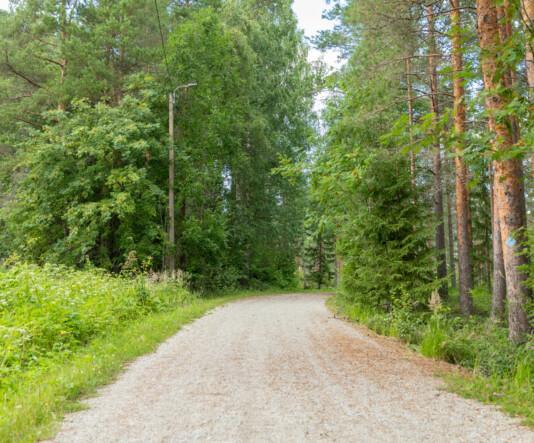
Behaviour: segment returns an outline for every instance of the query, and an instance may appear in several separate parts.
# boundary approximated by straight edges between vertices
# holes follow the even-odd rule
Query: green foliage
[[[418,180],[413,186],[407,152],[422,150],[424,143],[434,142],[433,119],[426,117],[428,106],[419,101],[413,101],[415,111],[422,122],[421,134],[412,134],[420,144],[412,144],[407,126],[408,118],[399,118],[406,110],[406,104],[399,97],[399,79],[405,78],[404,65],[396,61],[416,47],[415,33],[406,32],[405,26],[412,26],[409,22],[385,24],[384,16],[369,13],[384,8],[393,8],[395,16],[410,16],[410,6],[402,2],[394,5],[384,1],[362,1],[336,4],[332,13],[342,21],[336,32],[344,32],[344,45],[349,41],[353,45],[345,67],[333,81],[338,92],[330,101],[325,116],[328,126],[324,146],[318,154],[312,172],[312,192],[336,230],[337,250],[343,263],[341,280],[346,296],[356,304],[392,311],[395,305],[402,305],[405,312],[424,310],[424,304],[436,286],[433,254],[430,246],[433,224],[430,214],[427,187],[430,177],[417,165]],[[328,43],[328,35],[323,33],[324,43],[329,45],[340,39],[336,36]],[[418,61],[414,61],[414,71],[418,68]]]
[[[22,373],[47,364],[52,358],[68,356],[97,337],[104,335],[124,324],[153,312],[164,312],[190,301],[191,295],[172,281],[158,284],[151,283],[141,276],[134,279],[110,275],[98,270],[76,271],[63,267],[48,265],[41,268],[33,265],[16,265],[0,271],[0,379],[0,393],[13,388]]]
[[[195,80],[196,88],[176,91],[175,129],[176,262],[190,277],[192,287],[212,291],[225,286],[292,285],[295,278],[295,256],[299,248],[303,214],[304,180],[291,180],[274,172],[283,157],[291,165],[303,160],[313,134],[312,97],[315,78],[306,59],[306,47],[297,25],[289,0],[275,2],[231,1],[158,2],[166,54],[163,50],[153,0],[81,2],[48,0],[41,2],[22,1],[14,11],[0,16],[0,45],[8,60],[0,65],[0,130],[0,155],[9,159],[0,166],[0,258],[15,254],[32,261],[61,263],[81,267],[87,263],[118,272],[133,252],[141,263],[150,262],[153,268],[161,270],[166,243],[167,213],[167,94],[178,86]]]
[[[101,100],[117,105],[125,91],[129,75],[138,72],[146,72],[160,55],[154,50],[160,46],[159,35],[153,0],[123,0],[119,2],[109,0],[80,2],[73,0],[42,0],[38,1],[17,1],[13,12],[0,16],[0,43],[6,63],[0,64],[1,104],[0,138],[26,137],[28,127],[42,125],[41,113],[62,106],[68,108],[72,100],[84,98],[93,103]],[[162,7],[163,21],[167,23],[166,9]]]
[[[190,12],[169,38],[169,54],[171,76],[179,83],[194,81],[199,85],[178,97],[179,111],[177,122],[182,139],[178,145],[178,197],[180,212],[179,254],[196,287],[213,290],[222,284],[229,286],[292,285],[295,278],[295,256],[298,251],[303,210],[304,185],[302,180],[294,180],[273,172],[283,159],[290,164],[295,164],[306,150],[310,133],[312,76],[305,58],[305,50],[288,1],[270,5],[244,1],[238,8],[232,1],[219,6],[200,8]],[[280,84],[286,85],[283,93],[279,88]]]
[[[164,195],[154,174],[163,153],[159,139],[161,132],[154,115],[145,103],[127,96],[119,106],[113,108],[103,104],[92,106],[78,101],[69,112],[54,111],[48,114],[48,124],[25,142],[20,152],[19,170],[25,175],[17,185],[16,196],[3,211],[7,229],[13,245],[13,251],[29,259],[79,265],[89,262],[101,267],[118,270],[130,251],[135,251],[142,261],[157,254],[159,249],[153,246],[161,244],[162,233],[157,220]]]
[[[359,302],[389,310],[397,300],[409,300],[414,310],[426,301],[435,286],[432,253],[427,244],[429,236],[428,216],[423,206],[414,202],[415,196],[411,188],[407,162],[404,156],[377,152],[369,156],[360,170],[359,177],[355,182],[351,197],[352,207],[345,222],[339,248],[344,259],[343,287]]]

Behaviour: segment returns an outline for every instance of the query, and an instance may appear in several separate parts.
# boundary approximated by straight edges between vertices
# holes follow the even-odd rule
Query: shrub
[[[127,322],[151,312],[166,310],[183,303],[190,297],[189,293],[173,281],[151,283],[144,277],[128,278],[110,275],[100,270],[76,271],[65,267],[48,265],[41,267],[23,264],[0,270],[0,391],[8,385],[12,376],[41,364],[51,358],[63,358],[96,337],[107,333]]]

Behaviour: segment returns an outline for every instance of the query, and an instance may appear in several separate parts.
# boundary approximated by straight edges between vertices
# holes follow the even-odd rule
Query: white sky
[[[0,8],[3,9],[8,9],[8,5],[9,1],[7,0],[0,0]]]
[[[323,12],[329,8],[325,0],[294,0],[293,8],[298,19],[300,28],[304,30],[306,37],[313,37],[318,31],[333,28],[333,23],[322,18]],[[309,59],[311,61],[323,60],[328,66],[333,67],[339,66],[337,59],[337,54],[333,51],[329,51],[322,53],[314,48],[310,48]]]
[[[299,26],[304,32],[306,37],[313,37],[319,30],[331,29],[335,24],[322,18],[323,12],[330,7],[326,4],[326,0],[294,0],[293,8],[299,22]],[[318,61],[322,61],[332,70],[340,67],[342,63],[338,59],[338,52],[330,50],[323,53],[314,48],[310,48],[308,60],[311,62]],[[329,91],[325,90],[319,92],[315,97],[314,110],[320,115],[330,95]],[[325,130],[322,122],[321,125],[321,131]]]

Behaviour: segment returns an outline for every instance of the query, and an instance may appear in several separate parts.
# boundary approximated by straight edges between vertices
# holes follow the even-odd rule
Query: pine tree
[[[526,220],[525,197],[521,159],[509,154],[514,144],[513,122],[508,116],[502,117],[509,99],[503,91],[507,90],[506,76],[498,75],[499,71],[504,72],[508,69],[499,58],[499,49],[504,42],[499,32],[499,24],[497,6],[490,0],[477,0],[477,12],[480,47],[482,51],[481,63],[486,94],[486,108],[488,112],[490,128],[494,135],[493,144],[497,157],[494,163],[494,175],[495,209],[501,231],[509,313],[509,335],[512,342],[521,342],[530,329],[525,309],[529,293],[525,283],[527,277],[523,268],[529,261],[524,253],[526,231]]]
[[[304,222],[304,234],[302,258],[303,258],[304,282],[304,288],[315,287],[319,289],[330,286],[334,283],[336,263],[335,244],[335,237],[332,229],[327,220],[315,211],[311,211],[307,216]]]
[[[460,0],[450,0],[451,6],[452,59],[454,108],[454,125],[456,141],[455,145],[455,181],[457,236],[459,275],[459,289],[461,308],[464,315],[472,312],[473,305],[470,293],[473,286],[471,255],[472,244],[469,208],[468,177],[468,168],[463,158],[464,144],[463,139],[466,129],[465,89],[464,85],[463,64],[462,28],[460,4]]]

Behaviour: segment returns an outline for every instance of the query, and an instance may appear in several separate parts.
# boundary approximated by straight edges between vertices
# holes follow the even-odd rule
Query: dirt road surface
[[[69,415],[54,441],[70,443],[81,442],[425,442],[534,442],[534,433],[494,408],[443,391],[443,382],[432,375],[445,365],[418,356],[393,340],[379,337],[361,327],[356,327],[334,317],[326,307],[324,296],[296,294],[245,299],[220,308],[185,328],[160,346],[155,353],[138,359],[129,366],[116,382],[100,390],[97,396],[88,400],[89,409]]]

